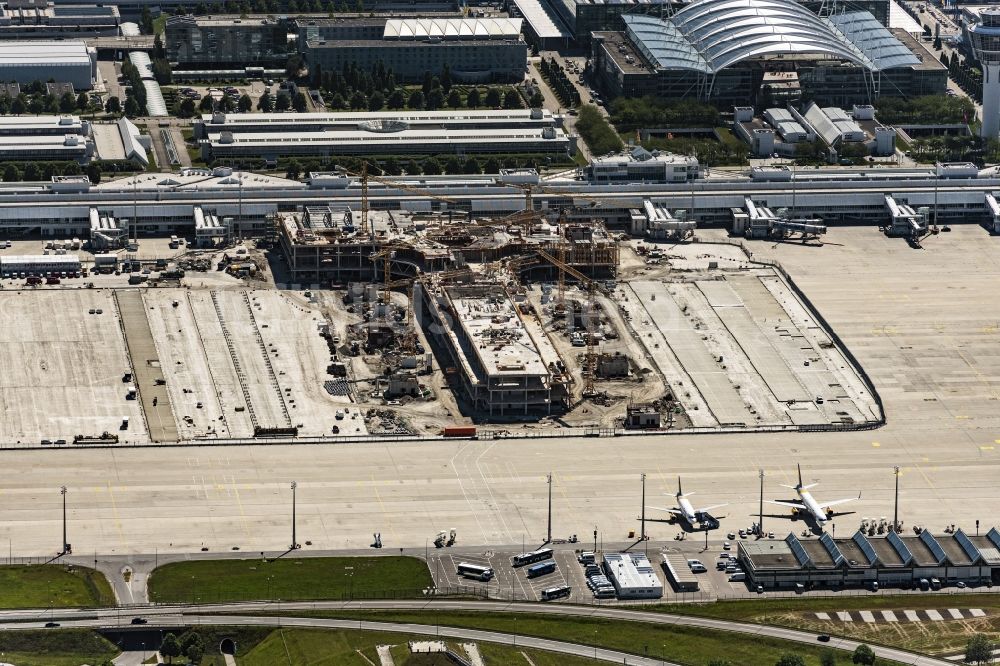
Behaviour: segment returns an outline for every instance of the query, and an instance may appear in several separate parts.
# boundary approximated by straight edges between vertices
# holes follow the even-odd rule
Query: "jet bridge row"
[[[682,241],[692,236],[696,228],[696,223],[694,219],[689,219],[686,210],[677,210],[672,213],[662,205],[655,204],[649,199],[643,199],[642,209],[630,209],[630,231],[633,236],[644,236],[653,240]]]

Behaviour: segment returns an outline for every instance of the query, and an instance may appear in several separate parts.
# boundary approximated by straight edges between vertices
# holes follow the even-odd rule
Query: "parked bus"
[[[488,581],[493,578],[494,572],[492,568],[485,566],[462,562],[457,565],[457,573],[463,577],[483,581]]]
[[[571,587],[567,586],[560,586],[543,590],[541,594],[541,599],[544,601],[552,600],[564,597],[569,597],[571,593]]]
[[[527,570],[527,577],[532,578],[548,574],[554,572],[556,569],[556,564],[554,560],[551,560],[530,566]]]
[[[553,558],[553,552],[551,548],[545,548],[533,551],[516,555],[510,559],[513,567],[518,567]]]

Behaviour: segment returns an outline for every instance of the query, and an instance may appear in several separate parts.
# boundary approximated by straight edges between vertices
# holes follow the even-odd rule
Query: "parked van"
[[[732,574],[727,578],[731,582],[743,582],[746,578],[746,574],[743,572],[737,572]]]

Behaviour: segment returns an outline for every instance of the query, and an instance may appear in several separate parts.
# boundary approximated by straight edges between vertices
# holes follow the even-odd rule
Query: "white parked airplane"
[[[829,502],[818,502],[808,490],[819,484],[804,485],[802,481],[801,466],[797,464],[798,472],[798,483],[795,487],[781,484],[785,487],[796,491],[800,499],[791,501],[779,500],[769,500],[773,504],[791,507],[795,509],[795,513],[805,513],[811,515],[821,528],[833,515],[831,507],[860,499],[860,491],[857,498],[840,499]]]
[[[725,506],[727,504],[718,504],[696,509],[692,505],[688,498],[695,493],[684,494],[682,489],[680,476],[678,478],[678,490],[675,496],[677,503],[677,507],[673,508],[659,507],[649,507],[654,509],[668,512],[674,516],[682,518],[690,527],[694,528],[701,527],[703,523],[709,522],[715,519],[707,513],[711,510]]]

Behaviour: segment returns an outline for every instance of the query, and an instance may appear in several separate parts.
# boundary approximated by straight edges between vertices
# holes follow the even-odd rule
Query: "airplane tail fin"
[[[677,496],[679,497],[683,495],[681,480],[681,476],[678,476],[678,489]]]
[[[801,488],[803,487],[802,475],[801,471],[801,467],[800,463],[797,463],[798,477],[798,487]]]

